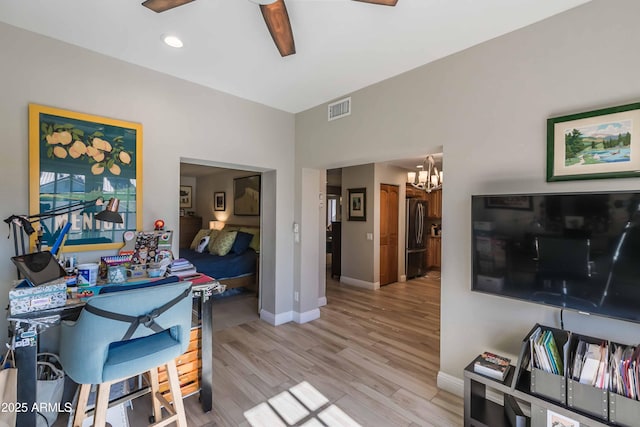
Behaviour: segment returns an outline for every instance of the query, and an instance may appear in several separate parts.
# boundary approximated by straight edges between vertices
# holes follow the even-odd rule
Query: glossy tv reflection
[[[472,195],[472,290],[562,307],[640,323],[640,192],[603,192],[599,193],[579,193],[480,195]]]

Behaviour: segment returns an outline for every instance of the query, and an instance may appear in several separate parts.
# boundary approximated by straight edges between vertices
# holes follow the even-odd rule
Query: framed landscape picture
[[[65,225],[69,223],[71,227],[66,235],[65,250],[75,251],[115,249],[122,247],[124,232],[140,229],[142,222],[142,124],[34,104],[29,104],[29,215],[37,215],[59,211],[58,215],[40,220],[36,225],[42,232],[42,243],[45,248],[53,245]],[[118,211],[124,223],[113,223],[97,220],[95,216],[105,208],[93,202],[102,198],[105,202],[112,198],[119,199]],[[67,210],[80,204],[87,204],[82,210]],[[35,245],[36,232],[31,237],[31,244]]]
[[[366,188],[357,188],[355,189],[348,189],[348,201],[349,205],[348,212],[348,221],[366,221]]]
[[[260,200],[261,178],[259,174],[251,176],[234,179],[234,215],[245,216],[260,216]]]
[[[547,119],[547,181],[635,177],[640,176],[640,103],[630,104]]]
[[[214,195],[214,211],[225,211],[226,209],[226,196],[225,192],[215,192]]]

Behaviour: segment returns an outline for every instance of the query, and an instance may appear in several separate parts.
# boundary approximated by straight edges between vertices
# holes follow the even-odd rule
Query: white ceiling
[[[399,0],[396,7],[379,6],[348,0],[285,0],[292,25],[297,53],[285,58],[280,57],[266,28],[258,5],[246,0],[199,0],[160,14],[141,6],[141,0],[0,0],[0,21],[231,94],[292,113],[300,112],[380,81],[587,2],[589,0]],[[161,35],[168,33],[179,35],[186,45],[179,50],[163,45]]]

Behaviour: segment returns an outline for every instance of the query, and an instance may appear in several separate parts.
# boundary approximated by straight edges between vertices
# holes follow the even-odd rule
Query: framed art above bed
[[[243,216],[260,216],[261,178],[260,174],[251,176],[234,179],[234,192],[233,196],[234,208],[234,215]]]

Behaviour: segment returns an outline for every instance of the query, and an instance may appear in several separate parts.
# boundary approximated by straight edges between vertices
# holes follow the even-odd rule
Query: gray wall
[[[461,379],[463,367],[480,351],[492,350],[516,356],[522,338],[535,322],[558,326],[558,310],[534,304],[470,292],[471,258],[470,195],[485,193],[585,191],[639,189],[640,179],[595,180],[558,183],[545,183],[546,141],[545,121],[549,117],[638,101],[640,97],[640,79],[636,76],[640,65],[638,52],[640,3],[635,0],[597,0],[580,7],[352,94],[352,115],[327,124],[325,104],[296,115],[296,148],[297,166],[322,168],[357,164],[424,154],[437,145],[443,145],[447,165],[443,205],[443,242],[441,334],[441,373]],[[638,341],[640,325],[609,319],[566,313],[565,322],[568,329],[631,343]]]
[[[244,171],[226,170],[208,175],[197,177],[196,210],[196,214],[202,217],[204,226],[208,228],[209,221],[218,220],[230,224],[260,226],[260,216],[238,216],[234,215],[234,204],[233,200],[234,184],[234,178],[256,175],[255,173]],[[226,209],[223,211],[214,211],[214,192],[225,192]]]
[[[273,314],[292,309],[291,297],[293,282],[293,243],[289,233],[293,217],[294,138],[295,134],[293,115],[190,83],[0,23],[0,39],[12,41],[0,45],[1,70],[0,75],[0,126],[2,130],[0,168],[0,218],[28,212],[28,103],[34,103],[141,123],[143,128],[143,226],[151,228],[156,218],[164,218],[168,228],[176,229],[179,221],[178,196],[180,178],[179,165],[181,159],[198,159],[215,166],[263,171],[263,191],[270,199],[262,206],[273,211],[261,218],[270,231],[263,236],[263,255],[262,296],[265,310]],[[12,265],[13,245],[6,239],[0,246],[0,281],[5,284],[0,296],[0,306],[6,307],[10,282],[15,276],[15,269]],[[98,259],[99,253],[78,253],[80,262]],[[6,331],[4,316],[0,316],[0,329]],[[174,251],[178,248],[178,239],[174,239]]]
[[[375,164],[368,164],[359,166],[342,168],[342,235],[341,280],[349,283],[349,279],[375,285],[374,270],[374,241],[366,238],[367,233],[374,233],[374,195],[375,191],[374,182]],[[349,221],[349,189],[366,188],[366,221]]]

